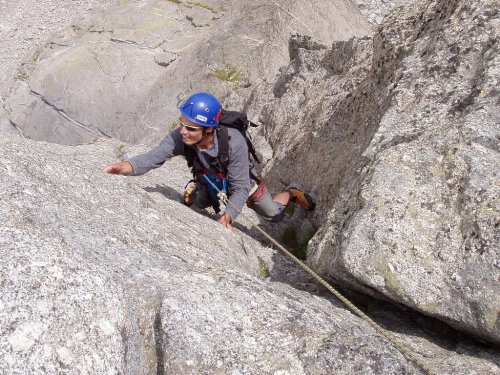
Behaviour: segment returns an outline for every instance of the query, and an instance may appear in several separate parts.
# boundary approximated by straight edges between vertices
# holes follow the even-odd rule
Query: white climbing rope
[[[293,260],[325,287],[340,300],[350,309],[360,317],[371,325],[378,333],[384,337],[397,348],[400,352],[417,365],[429,375],[438,375],[417,357],[407,348],[403,345],[391,334],[376,323],[328,283],[319,276],[303,262],[286,249],[273,238],[260,228],[248,217],[239,210],[227,197],[227,195],[220,191],[217,195],[227,206],[227,202],[254,227],[275,245],[283,252]]]

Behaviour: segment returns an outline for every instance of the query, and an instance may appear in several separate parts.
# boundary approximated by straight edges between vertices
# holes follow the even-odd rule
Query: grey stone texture
[[[297,232],[299,241],[316,232],[308,247],[307,264],[343,292],[437,374],[500,374],[500,112],[499,1],[420,0],[411,2],[211,1],[197,3],[186,1],[122,1],[72,22],[25,56],[16,73],[1,87],[0,130],[0,256],[0,373],[185,374],[417,374],[423,371],[277,250],[241,214],[233,234],[218,224],[212,210],[192,210],[178,203],[190,174],[182,159],[175,158],[161,168],[138,178],[102,174],[101,167],[147,150],[176,125],[179,104],[193,91],[210,91],[220,97],[225,108],[245,110],[253,120],[263,124],[253,134],[263,159],[262,175],[273,194],[293,185],[310,192],[318,202],[314,213],[295,208],[281,224],[269,225],[244,208],[247,216],[279,240],[284,230]]]
[[[148,0],[123,2],[74,23],[71,27],[60,31],[26,57],[16,76],[5,85],[2,91],[4,106],[13,127],[32,139],[68,144],[77,144],[99,138],[114,137],[128,143],[157,143],[176,122],[179,104],[193,91],[210,91],[224,99],[231,92],[230,88],[249,87],[260,84],[270,75],[274,76],[278,68],[288,62],[287,41],[292,31],[307,33],[328,42],[371,32],[370,27],[350,2],[343,1],[331,7],[318,0],[307,4],[300,1],[293,1],[286,4],[264,1],[235,3],[219,0],[208,1],[203,3]],[[248,89],[226,101],[228,105],[241,105]]]
[[[332,48],[320,45],[307,36],[296,36],[290,43],[292,61],[277,79],[269,97],[276,98],[260,114],[276,152],[263,173],[273,189],[292,184],[300,175],[301,187],[318,197],[318,207],[309,223],[319,230],[309,247],[308,263],[330,280],[366,293],[400,303],[444,321],[457,328],[496,343],[500,343],[500,260],[499,142],[500,138],[497,83],[500,77],[497,34],[499,30],[497,2],[416,2],[393,13],[373,37],[334,43]],[[297,224],[305,218],[297,214]]]
[[[396,9],[412,3],[415,1],[413,0],[354,0],[354,2],[366,20],[375,28],[383,22],[385,17],[391,13]]]
[[[115,1],[103,0],[43,0],[39,1],[27,0],[12,1],[8,0],[1,0],[0,5],[0,12],[2,16],[0,20],[0,45],[2,53],[0,55],[0,86],[4,85],[8,80],[17,75],[17,71],[22,63],[26,54],[30,54],[31,50],[44,44],[53,33],[70,25],[75,19],[88,17],[92,12],[107,7]]]
[[[279,280],[281,271],[292,272],[280,254],[247,234],[244,224],[233,234],[216,222],[210,212],[200,214],[182,205],[179,200],[189,173],[182,159],[174,159],[158,170],[137,178],[106,175],[100,169],[108,162],[143,151],[141,147],[130,148],[115,140],[102,141],[76,146],[48,144],[6,134],[0,139],[3,157],[0,161],[1,262],[0,335],[0,372],[7,374],[47,373],[130,374],[198,374],[202,373],[291,374],[373,374],[420,373],[418,368],[368,325],[335,299],[320,291],[310,292]],[[449,342],[438,335],[429,335],[403,318],[390,323],[391,335],[439,373],[498,374],[498,354],[486,347],[480,349],[464,336]]]

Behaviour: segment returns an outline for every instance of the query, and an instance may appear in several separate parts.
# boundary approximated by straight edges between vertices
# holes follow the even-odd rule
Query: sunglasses
[[[198,132],[196,131],[202,130],[203,127],[199,126],[194,126],[186,124],[182,122],[181,118],[179,118],[180,124],[181,124],[180,126],[185,128],[189,131],[194,132]]]

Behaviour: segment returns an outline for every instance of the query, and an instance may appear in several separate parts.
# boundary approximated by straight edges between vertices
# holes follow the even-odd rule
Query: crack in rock
[[[85,125],[81,123],[67,115],[63,109],[60,109],[55,106],[47,101],[42,95],[30,89],[30,94],[31,94],[37,97],[46,105],[58,113],[63,117],[72,123],[81,128],[99,137],[108,139],[112,137],[100,129],[92,125]]]
[[[137,42],[130,40],[114,38],[111,38],[111,41],[114,42],[130,44],[135,45],[140,45]]]

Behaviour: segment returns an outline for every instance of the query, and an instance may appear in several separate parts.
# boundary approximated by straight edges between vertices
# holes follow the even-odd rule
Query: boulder
[[[45,373],[140,374],[172,373],[178,374],[223,373],[269,374],[367,374],[420,373],[418,367],[406,358],[368,324],[318,288],[316,292],[301,290],[288,282],[279,281],[282,270],[289,275],[292,270],[280,254],[239,230],[232,233],[215,221],[211,212],[197,212],[179,203],[184,183],[190,175],[182,160],[172,159],[160,169],[140,177],[109,176],[100,170],[108,162],[144,151],[139,147],[129,147],[114,139],[77,146],[67,146],[26,140],[18,136],[5,134],[0,139],[3,156],[0,162],[0,211],[2,215],[0,226],[0,273],[0,372],[10,374]],[[380,311],[372,318],[388,326],[391,335],[437,373],[499,374],[497,353],[456,333],[450,342],[441,333],[437,335],[412,324],[408,317],[389,320],[395,311]],[[303,282],[307,276],[298,275]]]
[[[319,230],[309,247],[308,263],[331,281],[380,298],[397,302],[446,322],[456,328],[496,344],[500,343],[500,246],[499,156],[500,142],[497,82],[500,78],[498,46],[498,3],[421,1],[391,13],[372,38],[355,38],[327,46],[307,36],[296,35],[290,42],[290,64],[282,70],[273,87],[260,93],[270,102],[261,113],[274,154],[263,173],[272,191],[295,184],[318,198],[316,213],[298,213],[293,220],[302,231]]]

